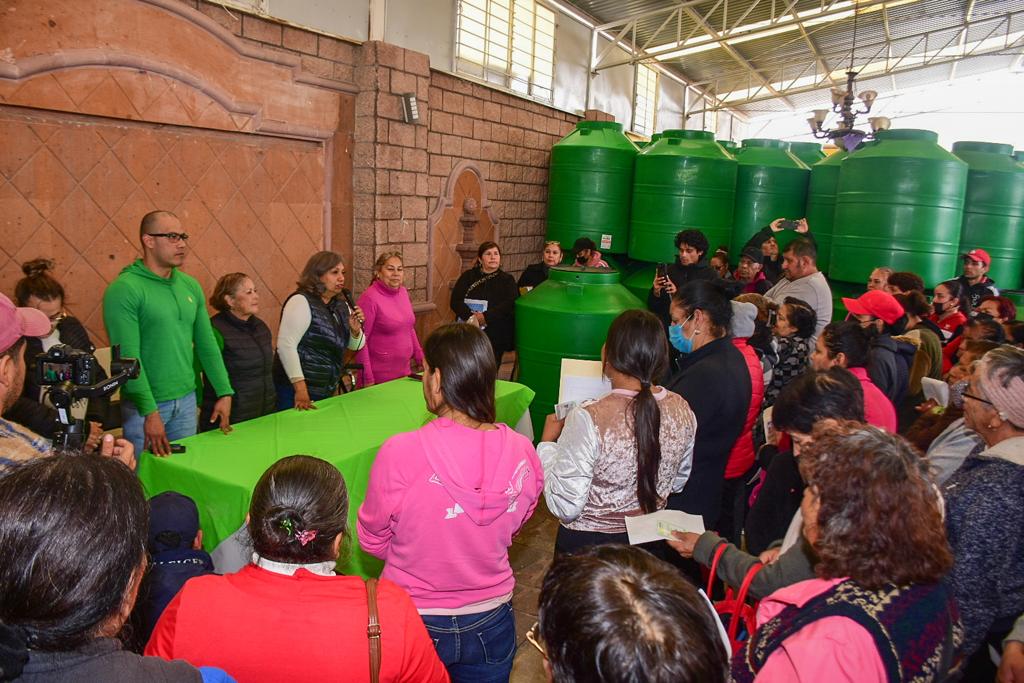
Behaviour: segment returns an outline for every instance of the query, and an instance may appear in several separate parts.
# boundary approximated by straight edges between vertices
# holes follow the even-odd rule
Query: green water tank
[[[789,149],[791,153],[810,167],[822,160],[827,156],[823,151],[820,143],[794,141],[789,143]]]
[[[739,149],[739,145],[735,141],[729,140],[717,140],[718,143],[727,151],[733,154]]]
[[[915,129],[879,130],[874,143],[852,153],[841,164],[836,200],[830,270],[830,278],[846,282],[864,283],[873,268],[884,265],[898,271],[916,272],[930,286],[956,275],[959,270],[959,240],[967,178],[967,164],[938,145],[936,132]]]
[[[780,140],[755,138],[743,140],[741,147],[735,154],[739,166],[736,185],[734,223],[730,252],[730,260],[735,263],[744,244],[757,232],[776,218],[798,219],[803,217],[806,206],[806,195],[810,169],[787,149],[787,143]],[[784,231],[775,235],[781,249],[797,235],[792,231]]]
[[[623,285],[646,306],[647,299],[652,286],[656,268],[656,263],[635,262],[635,267],[624,273],[622,281]],[[671,263],[673,259],[667,259],[664,263]]]
[[[1024,150],[1016,150],[1013,155],[1016,161],[1024,163]]]
[[[639,149],[625,135],[621,124],[610,122],[580,121],[572,132],[552,147],[550,164],[547,239],[557,240],[568,249],[581,236],[591,237],[603,252],[624,254],[627,250],[634,161]]]
[[[989,273],[1000,289],[1020,289],[1024,273],[1024,181],[1024,166],[1013,159],[1013,145],[970,141],[955,142],[951,151],[968,165],[967,186],[959,250],[963,253],[975,248],[985,249],[993,259]]]
[[[839,176],[840,166],[848,154],[845,150],[839,150],[818,161],[811,168],[805,216],[810,230],[816,241],[818,249],[818,269],[827,274],[829,270],[836,194]]]
[[[688,130],[665,130],[661,139],[643,150],[636,158],[633,186],[632,215],[629,243],[629,257],[651,262],[672,261],[676,254],[674,239],[678,232],[685,229],[699,229],[707,236],[711,252],[719,245],[728,245],[732,226],[737,164],[734,158],[715,141],[712,132]]]
[[[600,352],[611,323],[618,314],[628,309],[645,308],[644,304],[620,284],[620,274],[616,270],[560,266],[552,268],[546,281],[516,301],[516,344],[519,368],[518,381],[528,386],[537,393],[531,407],[535,436],[539,440],[546,415],[551,414],[558,398],[561,362],[563,358],[600,360]]]

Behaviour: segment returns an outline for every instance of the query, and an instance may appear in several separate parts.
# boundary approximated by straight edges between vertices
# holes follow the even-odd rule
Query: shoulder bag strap
[[[741,619],[741,613],[746,602],[749,589],[752,582],[756,576],[764,567],[763,563],[756,561],[749,569],[739,589],[736,599],[736,612],[729,625],[728,634],[731,642],[736,642],[736,640]],[[751,631],[750,636],[754,635]]]
[[[724,541],[717,546],[713,555],[713,559],[710,568],[707,587],[707,596],[709,600],[713,600],[712,596],[713,592],[714,583],[717,577],[717,570],[719,562],[727,547],[727,542]]]
[[[381,665],[381,628],[379,622],[377,599],[377,578],[370,578],[365,581],[368,607],[368,620],[367,633],[369,644],[370,672],[370,683],[378,683]]]

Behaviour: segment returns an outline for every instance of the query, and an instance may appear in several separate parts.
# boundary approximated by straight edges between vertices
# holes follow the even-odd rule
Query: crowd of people
[[[600,358],[612,392],[546,419],[538,445],[496,420],[494,387],[502,357],[514,347],[514,300],[540,285],[567,254],[553,241],[517,281],[501,267],[500,245],[485,241],[451,293],[455,322],[441,326],[420,343],[399,252],[383,252],[374,264],[374,283],[355,300],[345,287],[345,263],[334,251],[313,254],[284,303],[276,341],[260,316],[259,295],[252,274],[227,273],[207,299],[197,281],[183,272],[189,237],[176,215],[156,210],[140,221],[141,258],[125,268],[104,294],[104,319],[111,343],[142,363],[139,377],[122,387],[119,416],[102,399],[84,407],[88,434],[80,448],[56,454],[48,439],[58,421],[35,372],[35,356],[60,344],[87,352],[95,350],[82,324],[64,311],[67,295],[45,259],[26,263],[13,301],[0,295],[0,543],[9,551],[0,565],[0,678],[24,680],[307,680],[342,671],[346,680],[508,682],[517,646],[509,547],[542,498],[560,523],[529,641],[540,650],[552,681],[931,681],[1024,679],[1024,351],[1014,306],[985,274],[992,259],[980,248],[965,253],[962,276],[934,285],[930,298],[920,276],[881,265],[871,272],[863,295],[843,299],[848,317],[834,322],[830,285],[816,266],[817,245],[806,221],[796,221],[796,237],[780,250],[781,218],[757,233],[740,252],[737,268],[696,229],[675,236],[676,258],[652,281],[646,310],[627,310],[612,321]],[[142,449],[166,457],[177,439],[288,409],[308,411],[345,388],[342,376],[354,366],[367,386],[421,372],[424,402],[434,418],[416,431],[393,435],[378,449],[351,529],[348,484],[333,464],[304,454],[289,455],[270,466],[253,488],[246,522],[253,560],[238,573],[218,574],[204,546],[196,504],[172,491],[147,500],[132,470]],[[727,638],[709,597],[693,587],[710,572],[759,602],[750,632],[739,642]],[[705,531],[670,530],[665,540],[629,547],[626,519],[667,509],[700,516]],[[384,562],[379,580],[336,575],[337,558],[354,542]],[[608,267],[594,243],[581,237],[570,256],[581,267]],[[120,425],[123,439],[104,432]]]

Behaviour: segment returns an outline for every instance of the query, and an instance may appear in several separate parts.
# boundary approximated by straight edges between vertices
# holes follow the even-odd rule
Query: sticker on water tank
[[[612,235],[606,234],[602,234],[600,242],[600,248],[606,250],[611,248],[612,242]]]

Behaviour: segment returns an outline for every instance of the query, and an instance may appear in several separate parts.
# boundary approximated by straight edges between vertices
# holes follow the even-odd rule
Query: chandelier
[[[863,140],[873,137],[873,133],[890,128],[891,122],[887,117],[873,117],[868,119],[871,129],[870,133],[855,128],[857,117],[869,113],[877,95],[877,91],[867,90],[855,96],[854,85],[858,72],[854,70],[854,63],[857,38],[858,8],[855,2],[852,44],[849,68],[846,72],[847,79],[845,90],[836,87],[831,90],[832,105],[831,109],[821,109],[813,110],[813,114],[807,121],[815,138],[831,140],[835,144],[851,153]],[[824,123],[830,111],[839,115],[836,125],[832,128],[824,128]],[[859,100],[863,108],[854,110],[856,100]]]

